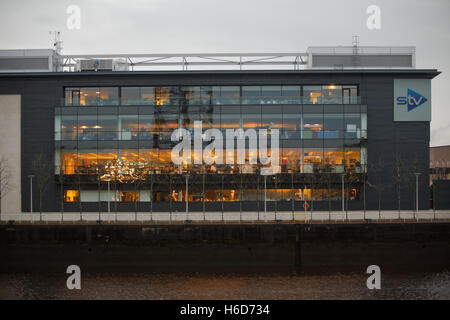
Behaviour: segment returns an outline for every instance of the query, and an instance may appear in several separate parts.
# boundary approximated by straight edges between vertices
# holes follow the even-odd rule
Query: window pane
[[[323,160],[323,149],[321,148],[304,148],[303,151],[303,172],[306,173],[312,173],[317,171],[322,166]]]
[[[139,118],[139,135],[140,139],[145,140],[152,140],[158,129],[157,124],[156,118],[152,115],[140,115]]]
[[[77,190],[65,190],[64,195],[64,202],[78,202],[79,200],[79,191]]]
[[[99,88],[81,88],[80,91],[80,105],[85,106],[90,106],[97,105],[98,103],[100,93]]]
[[[121,90],[121,94],[122,104],[125,105],[139,105],[141,104],[140,89],[139,87],[122,87]]]
[[[87,116],[78,116],[78,126],[77,130],[78,136],[78,140],[87,141],[92,140],[96,140],[97,138],[97,116],[95,115],[91,115]]]
[[[70,175],[75,174],[77,167],[77,151],[75,150],[71,151],[65,150],[61,150],[61,154],[60,159],[62,172],[67,175]]]
[[[361,138],[361,125],[360,114],[345,114],[344,118],[345,124],[345,138],[352,139]]]
[[[261,86],[242,86],[242,103],[245,104],[260,104],[261,102]]]
[[[344,85],[342,91],[343,99],[343,103],[346,104],[355,104],[359,103],[358,100],[358,90],[356,85]]]
[[[98,122],[97,126],[98,132],[98,139],[101,140],[117,140],[118,134],[118,117],[114,115],[99,115],[98,118]]]
[[[201,104],[201,88],[192,86],[193,87],[182,87],[182,91],[183,101],[185,104],[192,105],[196,105]]]
[[[138,140],[139,124],[138,119],[138,115],[120,115],[119,118],[120,136],[120,140]]]
[[[212,91],[212,87],[210,86],[202,86],[201,89],[201,104],[205,105],[209,105],[212,104],[212,98],[213,96]]]
[[[76,140],[77,130],[77,116],[75,115],[62,115],[61,118],[61,139],[64,140]]]
[[[303,124],[303,139],[317,139],[323,137],[323,135],[321,132],[323,129],[323,115],[319,114],[306,114],[304,115]]]
[[[280,103],[281,93],[281,86],[263,86],[261,87],[262,91],[262,104],[276,104]]]
[[[323,96],[323,103],[326,104],[341,104],[342,102],[342,87],[339,85],[331,85],[327,86],[323,86],[322,90]]]
[[[320,86],[304,86],[303,89],[303,102],[306,104],[322,104],[322,87]]]
[[[222,86],[221,89],[220,104],[239,104],[240,102],[240,87],[238,86]]]
[[[102,87],[100,88],[99,89],[99,105],[118,105],[119,103],[118,99],[119,97],[119,93],[118,95],[119,90],[118,87]]]
[[[301,86],[282,86],[282,89],[283,103],[288,104],[298,104],[302,102],[300,100],[301,96]]]
[[[282,157],[281,162],[281,172],[283,173],[300,172],[301,158],[301,149],[297,148],[283,148],[281,153]]]
[[[344,169],[343,165],[344,161],[344,155],[343,148],[325,148],[324,151],[324,160],[325,168],[327,172],[338,173],[344,173]]]
[[[334,139],[343,138],[343,131],[344,127],[343,114],[325,114],[324,117],[324,127],[323,138],[326,139]]]
[[[355,172],[357,166],[360,167],[361,163],[361,152],[360,147],[346,147],[345,150],[345,165],[347,170]]]
[[[152,105],[156,103],[156,97],[155,88],[153,87],[141,87],[140,90],[139,104],[148,105]]]
[[[76,173],[83,174],[87,174],[96,175],[96,168],[98,163],[98,159],[97,150],[79,150],[78,155],[76,167]]]
[[[63,105],[69,106],[73,105],[74,106],[78,106],[80,102],[80,89],[78,88],[65,88],[65,104]]]
[[[178,103],[178,99],[179,95],[177,87],[156,87],[155,90],[155,98],[156,96],[155,104],[159,106],[168,105],[174,105]]]

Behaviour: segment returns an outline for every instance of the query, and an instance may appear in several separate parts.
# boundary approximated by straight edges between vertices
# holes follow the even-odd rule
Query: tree
[[[401,188],[403,183],[404,183],[406,171],[406,164],[402,157],[397,153],[396,152],[394,170],[393,174],[395,187],[396,189],[397,203],[399,218],[400,220],[401,208]]]
[[[346,192],[345,199],[345,203],[347,219],[348,219],[349,202],[351,190],[353,189],[354,185],[358,183],[358,177],[355,173],[355,169],[349,166],[345,167],[345,174],[344,185]]]
[[[136,164],[138,165],[134,165],[130,173],[130,181],[134,186],[134,193],[135,193],[134,197],[135,219],[137,222],[138,204],[140,192],[141,187],[145,184],[145,180],[146,168],[141,164]]]
[[[367,211],[366,204],[366,188],[368,176],[367,171],[367,155],[368,154],[364,153],[363,163],[364,164],[360,165],[360,177],[363,183],[363,202],[364,218],[365,220],[366,214],[366,209]]]
[[[415,208],[416,190],[416,175],[414,174],[418,173],[420,174],[423,172],[420,168],[418,158],[416,152],[413,157],[408,161],[408,165],[405,165],[404,176],[405,176],[404,180],[408,191],[412,196],[413,202],[413,206],[411,207]],[[419,178],[420,180],[420,175]]]
[[[333,182],[335,179],[335,175],[332,171],[332,169],[331,165],[327,164],[325,168],[325,172],[322,177],[327,187],[327,194],[328,206],[329,216],[329,220],[331,220],[331,191],[333,186]]]
[[[310,186],[311,194],[310,203],[311,203],[310,207],[310,211],[313,212],[314,208],[314,204],[315,192],[316,185],[318,182],[318,178],[315,172],[311,173],[304,174],[305,178],[306,184]],[[305,197],[305,201],[307,201],[306,196]]]
[[[82,219],[82,213],[83,211],[81,197],[81,174],[79,166],[77,169],[76,176],[76,180],[78,192],[79,197],[78,202],[79,206],[80,218],[80,222]]]
[[[38,184],[39,192],[40,222],[42,219],[42,214],[43,202],[42,204],[43,195],[47,188],[52,177],[53,164],[45,155],[42,151],[36,155],[32,161],[31,166],[31,170],[36,177],[36,180]]]
[[[7,162],[6,158],[2,157],[0,157],[0,213],[1,211],[1,204],[3,196],[11,189],[10,182],[10,171]]]
[[[292,217],[294,217],[295,211],[295,202],[294,197],[295,199],[294,179],[294,170],[291,170],[290,174],[291,182],[291,205]]]
[[[61,216],[61,220],[63,220],[64,208],[64,174],[63,165],[61,161],[59,168],[58,173],[58,178],[60,186],[60,204]]]
[[[147,181],[149,181],[149,192],[150,210],[150,218],[151,222],[153,219],[153,198],[154,180],[154,169],[150,164],[150,168],[147,172],[148,177],[149,175],[149,179],[147,176]]]
[[[384,162],[382,158],[378,158],[378,160],[374,162],[369,166],[368,171],[368,179],[367,184],[371,187],[375,189],[378,198],[378,202],[379,218],[381,218],[381,203],[383,190],[385,187],[385,185],[382,179],[382,175],[385,168]]]

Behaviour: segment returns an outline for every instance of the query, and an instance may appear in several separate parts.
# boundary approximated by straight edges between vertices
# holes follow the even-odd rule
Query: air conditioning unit
[[[78,60],[77,63],[76,70],[80,72],[87,71],[129,71],[128,64],[124,59],[85,59],[83,60]]]

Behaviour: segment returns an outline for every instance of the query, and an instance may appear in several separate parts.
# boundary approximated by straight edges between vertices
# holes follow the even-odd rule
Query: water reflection
[[[366,285],[366,274],[352,273],[325,275],[299,275],[277,274],[264,275],[196,274],[131,273],[133,274],[117,273],[82,274],[82,287],[81,291],[66,289],[65,283],[66,279],[65,274],[0,274],[0,299],[450,299],[450,272],[418,273],[387,275],[382,275],[382,290],[367,290]]]

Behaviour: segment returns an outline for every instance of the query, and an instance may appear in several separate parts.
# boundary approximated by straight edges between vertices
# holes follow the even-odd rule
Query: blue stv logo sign
[[[407,111],[409,112],[424,104],[424,103],[428,101],[424,96],[417,92],[413,90],[408,88],[407,91],[407,96],[405,97],[397,97],[397,104],[400,105],[407,105]]]

